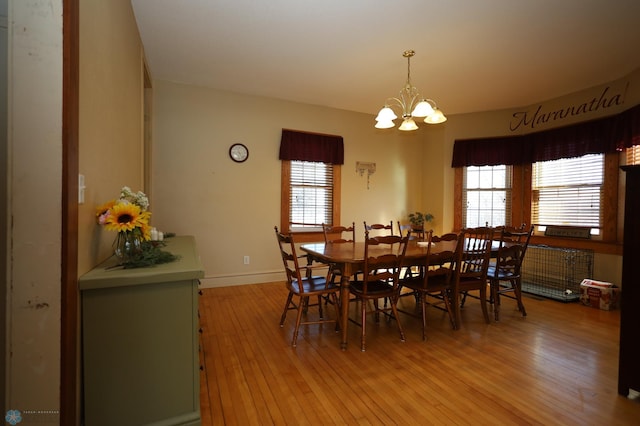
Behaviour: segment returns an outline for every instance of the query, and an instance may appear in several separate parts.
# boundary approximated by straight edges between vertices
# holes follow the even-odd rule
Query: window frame
[[[581,239],[565,237],[545,236],[537,232],[532,236],[531,244],[544,244],[557,247],[565,247],[590,249],[602,253],[622,255],[622,233],[618,226],[621,210],[619,213],[619,180],[620,172],[619,167],[624,153],[615,152],[613,153],[605,153],[602,207],[602,231],[600,239]],[[532,188],[532,164],[514,165],[512,171],[512,213],[511,220],[513,224],[531,224]],[[455,167],[454,172],[454,230],[462,230],[462,215],[463,167]]]
[[[605,154],[597,153],[574,158],[542,161],[534,164],[532,168],[532,196],[535,196],[532,205],[532,221],[541,232],[548,227],[564,227],[580,229],[588,229],[591,234],[591,238],[601,240],[604,207],[603,203]],[[583,204],[579,195],[580,191],[597,195],[598,210],[596,219],[595,209],[590,210],[588,206]],[[601,181],[595,182],[585,175],[584,167],[594,166],[596,161],[602,168]],[[540,171],[538,176],[539,182],[536,181],[536,167],[547,168],[546,173]],[[574,225],[564,225],[560,220],[574,223]],[[567,208],[567,202],[574,207]],[[559,191],[565,195],[558,195]],[[582,221],[582,225],[575,224]],[[540,185],[534,188],[537,182]],[[576,162],[580,158],[582,162]],[[594,234],[594,230],[598,231]]]
[[[281,160],[281,197],[280,228],[281,232],[291,232],[295,233],[297,241],[306,242],[323,241],[324,237],[321,229],[311,231],[307,230],[291,229],[289,221],[291,205],[290,201],[291,189],[291,160]],[[341,165],[333,164],[333,171],[332,218],[333,224],[340,224],[341,188]]]
[[[461,210],[462,214],[462,223],[468,223],[468,206],[465,206],[465,200],[467,205],[469,201],[469,193],[498,192],[505,192],[504,210],[505,212],[505,223],[502,225],[511,226],[511,210],[513,179],[513,166],[509,165],[503,165],[499,166],[468,166],[463,168],[462,204],[464,208]],[[500,187],[494,186],[487,188],[480,187],[476,188],[468,188],[467,185],[469,179],[468,175],[469,167],[473,167],[479,169],[486,167],[494,168],[495,167],[501,167],[505,168],[505,180],[504,185]],[[489,226],[499,226],[494,223],[490,223]],[[491,169],[492,177],[496,177],[492,174],[496,170]],[[491,212],[498,210],[498,209],[491,208]],[[480,223],[476,226],[483,226],[484,224]],[[483,173],[480,169],[478,173]]]

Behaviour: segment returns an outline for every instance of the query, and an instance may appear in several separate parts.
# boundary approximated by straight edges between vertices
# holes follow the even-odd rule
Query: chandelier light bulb
[[[412,50],[407,50],[403,52],[403,57],[407,58],[407,79],[405,84],[401,90],[398,97],[388,98],[384,106],[377,114],[375,128],[384,129],[394,127],[393,120],[397,119],[400,114],[403,118],[403,123],[400,125],[399,130],[406,131],[412,131],[418,129],[418,127],[413,119],[415,117],[424,118],[424,123],[434,124],[438,124],[446,121],[447,119],[442,112],[436,106],[435,101],[421,96],[417,88],[411,84],[410,71],[410,60],[416,53]],[[398,114],[395,112],[399,110]]]
[[[394,122],[390,120],[384,121],[386,120],[380,120],[376,123],[375,127],[380,129],[384,129],[391,128],[395,126]]]
[[[418,129],[418,127],[414,121],[411,117],[407,117],[409,118],[405,118],[405,119],[399,128],[399,130],[404,131],[412,131]]]
[[[418,118],[426,117],[430,116],[435,111],[429,102],[423,99],[416,106],[413,111],[411,115],[414,117],[420,117]]]
[[[423,122],[430,124],[439,124],[444,122],[448,119],[447,118],[442,112],[442,111],[437,108],[435,108],[433,113],[425,118]]]
[[[376,116],[376,121],[391,121],[396,119],[397,117],[396,115],[390,107],[386,106],[379,111],[377,118]]]

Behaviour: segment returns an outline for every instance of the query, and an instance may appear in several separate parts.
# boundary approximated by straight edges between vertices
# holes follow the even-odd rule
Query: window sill
[[[529,244],[538,245],[547,245],[553,247],[584,249],[589,249],[597,253],[618,255],[622,255],[622,243],[617,242],[603,241],[585,239],[567,238],[543,236],[532,236]]]

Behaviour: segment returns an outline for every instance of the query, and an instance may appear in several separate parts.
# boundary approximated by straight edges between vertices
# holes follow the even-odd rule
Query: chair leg
[[[298,306],[296,322],[293,335],[292,343],[292,347],[296,347],[297,345],[297,340],[299,329],[304,308],[302,301],[301,300]]]
[[[441,294],[445,304],[445,307],[449,315],[451,324],[453,329],[457,329],[456,324],[456,318],[455,313],[452,308],[452,303],[450,299],[450,293],[446,290],[441,293]]]
[[[335,330],[336,332],[340,331],[341,317],[340,311],[340,307],[338,301],[338,297],[337,299],[336,293],[331,293],[331,295],[330,296],[334,305],[336,313],[336,323]]]
[[[318,300],[319,318],[322,319],[323,319],[323,315],[322,300],[322,296],[320,295],[318,296]]]
[[[427,294],[423,292],[416,292],[420,294],[420,298],[422,313],[422,340],[425,341],[426,339],[426,313],[427,301],[426,303]]]
[[[364,352],[365,350],[366,328],[366,303],[364,299],[362,299],[361,314],[361,326],[362,330],[361,337],[361,351]],[[376,300],[376,304],[377,306],[377,302]]]
[[[405,337],[400,321],[396,303],[398,301],[393,299],[395,298],[390,298],[390,300],[391,308],[395,317],[398,328],[400,333],[400,337],[402,342],[405,342]]]
[[[518,308],[521,312],[523,317],[527,316],[525,308],[522,299],[521,280],[517,279],[519,280],[515,280],[512,284],[518,305]]]
[[[283,327],[287,312],[292,301],[293,295],[292,291],[291,293],[290,291],[285,305],[281,318],[280,323],[280,327]]]
[[[455,316],[455,320],[454,329],[458,330],[460,328],[461,322],[461,314],[460,293],[456,291],[452,292],[452,309],[454,309]]]
[[[486,323],[489,324],[490,322],[487,305],[487,287],[485,284],[480,290],[480,298],[481,306],[484,318]]]
[[[490,286],[491,290],[491,295],[493,302],[494,311],[494,315],[495,321],[499,321],[500,307],[500,282],[497,280],[491,282]]]

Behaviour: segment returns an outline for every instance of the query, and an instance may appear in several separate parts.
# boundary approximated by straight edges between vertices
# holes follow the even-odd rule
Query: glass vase
[[[124,263],[132,260],[142,252],[142,234],[133,229],[132,231],[123,231],[119,232],[114,243],[114,252],[117,258],[118,258]]]

